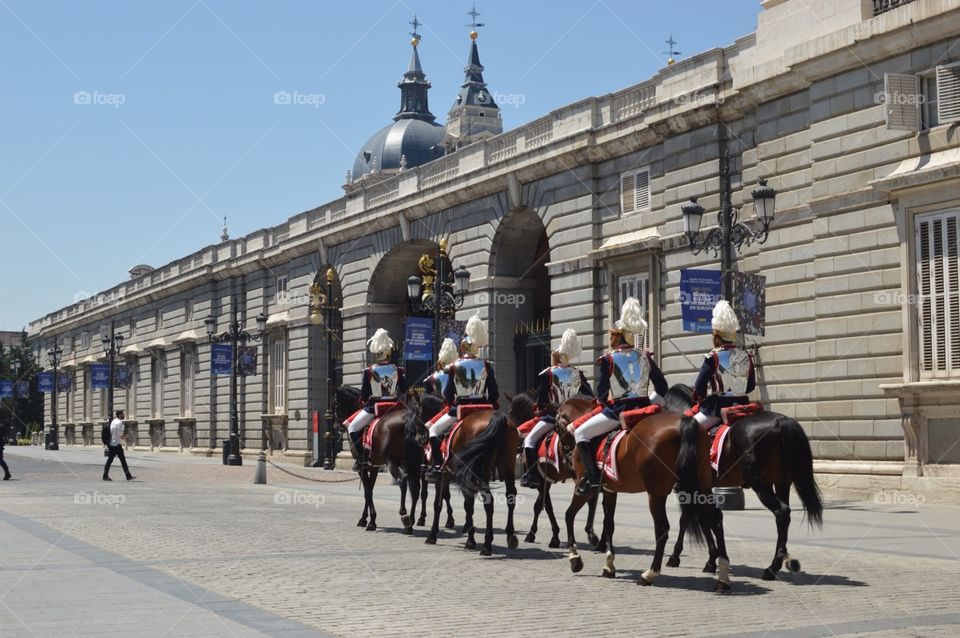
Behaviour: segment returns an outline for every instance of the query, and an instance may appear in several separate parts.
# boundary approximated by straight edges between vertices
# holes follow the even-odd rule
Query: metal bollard
[[[257,464],[254,477],[254,484],[267,484],[266,475],[266,456],[264,452],[261,452],[257,458]]]

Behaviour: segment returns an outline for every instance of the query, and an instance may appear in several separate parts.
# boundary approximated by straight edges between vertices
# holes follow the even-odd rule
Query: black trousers
[[[3,446],[0,446],[0,467],[3,471],[5,476],[10,476],[9,469],[3,458]]]
[[[111,465],[115,457],[118,457],[122,466],[125,476],[129,477],[131,475],[125,457],[122,445],[118,445],[116,446],[108,446],[108,457],[104,469],[104,476],[108,476]]]

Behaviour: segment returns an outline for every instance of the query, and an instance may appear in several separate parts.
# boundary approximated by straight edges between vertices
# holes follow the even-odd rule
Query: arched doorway
[[[495,236],[492,254],[492,285],[488,292],[492,331],[492,357],[497,367],[497,375],[503,390],[520,392],[534,387],[537,374],[549,364],[550,330],[550,282],[546,264],[549,260],[549,243],[545,228],[537,213],[528,208],[510,212],[502,221]]]

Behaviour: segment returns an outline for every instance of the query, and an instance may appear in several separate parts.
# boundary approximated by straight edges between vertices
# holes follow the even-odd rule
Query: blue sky
[[[0,0],[0,273],[0,329],[15,330],[46,313],[120,282],[134,263],[160,265],[218,241],[224,215],[233,236],[242,235],[338,197],[355,153],[372,133],[389,122],[399,105],[398,82],[409,60],[409,21],[415,11],[422,22],[421,60],[431,83],[430,108],[442,123],[462,80],[468,45],[469,2],[367,0],[363,2],[214,0]],[[600,0],[575,3],[478,1],[481,58],[490,90],[501,95],[505,129],[513,128],[572,101],[621,89],[648,78],[665,64],[666,39],[672,31],[684,55],[726,45],[755,28],[759,0],[686,0],[675,2]],[[275,104],[275,93],[299,94],[302,104]]]

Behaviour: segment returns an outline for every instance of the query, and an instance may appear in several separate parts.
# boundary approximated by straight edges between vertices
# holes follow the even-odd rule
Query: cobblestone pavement
[[[547,548],[548,527],[542,519],[538,540],[507,551],[503,533],[496,536],[493,558],[462,549],[463,538],[445,530],[437,546],[425,546],[421,527],[412,538],[400,534],[397,488],[383,477],[376,492],[380,530],[369,532],[355,527],[363,503],[357,483],[312,484],[269,469],[269,485],[252,485],[253,464],[228,469],[213,459],[193,459],[178,455],[131,454],[136,481],[100,482],[99,450],[6,449],[15,480],[0,484],[0,624],[3,636],[125,635],[130,636],[482,635],[821,636],[956,636],[960,622],[958,578],[960,563],[960,508],[901,501],[893,504],[828,502],[823,531],[810,531],[795,510],[790,549],[805,571],[769,582],[759,579],[773,552],[773,517],[748,496],[748,511],[729,513],[725,519],[735,587],[730,595],[712,594],[713,580],[700,572],[706,550],[688,545],[680,568],[666,568],[652,588],[636,587],[636,578],[649,564],[654,537],[644,497],[621,497],[617,520],[618,576],[612,580],[600,578],[603,556],[584,550],[584,572],[572,575],[564,552]],[[517,509],[520,535],[529,527],[533,499],[524,493]],[[323,479],[347,478],[345,473],[290,467],[299,473]],[[561,512],[569,498],[570,486],[558,486],[555,500]],[[495,521],[502,527],[506,508],[499,502]],[[458,496],[454,497],[458,524],[464,519]],[[673,505],[670,513],[675,538],[677,512]]]

